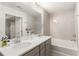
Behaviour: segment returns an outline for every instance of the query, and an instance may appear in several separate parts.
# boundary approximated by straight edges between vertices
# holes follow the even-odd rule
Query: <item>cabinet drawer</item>
[[[38,53],[39,55],[39,47],[37,47],[33,49],[24,55],[25,56],[33,56],[37,54]]]

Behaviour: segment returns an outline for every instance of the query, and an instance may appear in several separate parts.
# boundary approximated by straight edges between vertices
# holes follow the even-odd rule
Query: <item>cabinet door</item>
[[[37,53],[33,56],[39,56],[39,53]]]
[[[46,56],[51,56],[51,39],[50,39],[48,40],[47,40],[45,44],[46,44]]]
[[[45,43],[42,43],[40,46],[40,56],[45,56]]]
[[[42,49],[40,52],[40,56],[45,56],[46,54],[45,53],[45,49]]]
[[[5,56],[1,53],[0,51],[0,56]]]
[[[37,47],[33,49],[32,50],[25,54],[23,55],[26,56],[35,56],[39,55],[39,47]]]

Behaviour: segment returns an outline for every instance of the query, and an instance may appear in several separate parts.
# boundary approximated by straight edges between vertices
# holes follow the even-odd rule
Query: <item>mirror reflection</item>
[[[5,16],[6,22],[5,20],[6,25],[5,23],[6,29],[5,27],[6,34],[8,38],[9,39],[10,39],[22,36],[22,20],[21,22],[22,18],[20,17],[15,16],[7,14]]]

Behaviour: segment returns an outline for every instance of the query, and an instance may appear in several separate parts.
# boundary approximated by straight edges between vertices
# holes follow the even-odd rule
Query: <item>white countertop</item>
[[[39,45],[44,42],[50,38],[52,37],[48,36],[42,36],[40,37],[32,37],[28,39],[26,37],[22,37],[21,40],[26,43],[27,42],[31,42],[31,44],[30,45],[26,47],[24,47],[20,48],[22,47],[18,48],[20,47],[16,48],[12,47],[13,46],[4,47],[0,47],[0,53],[1,53],[5,56],[15,56],[24,55],[22,54],[26,53],[35,47]],[[26,38],[26,39],[25,40],[25,38]],[[23,39],[24,39],[24,40],[23,41]]]

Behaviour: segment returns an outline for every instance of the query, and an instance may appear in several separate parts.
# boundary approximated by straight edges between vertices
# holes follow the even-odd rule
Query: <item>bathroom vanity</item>
[[[46,56],[47,54],[47,56],[51,55],[50,52],[51,54],[50,50],[51,52],[50,48],[51,44],[50,46],[51,40],[52,39],[49,39],[47,40],[34,48],[31,50],[25,53],[24,56]]]
[[[14,45],[8,46],[8,47],[0,47],[0,53],[1,53],[1,55],[3,55],[3,56],[50,56],[51,55],[51,47],[50,47],[51,46],[51,37],[49,36],[32,37],[32,38],[29,38],[27,39],[26,37],[24,37],[20,39],[22,40],[21,43],[18,43]],[[23,39],[23,38],[26,38],[26,39]],[[22,39],[23,39],[23,40]]]

